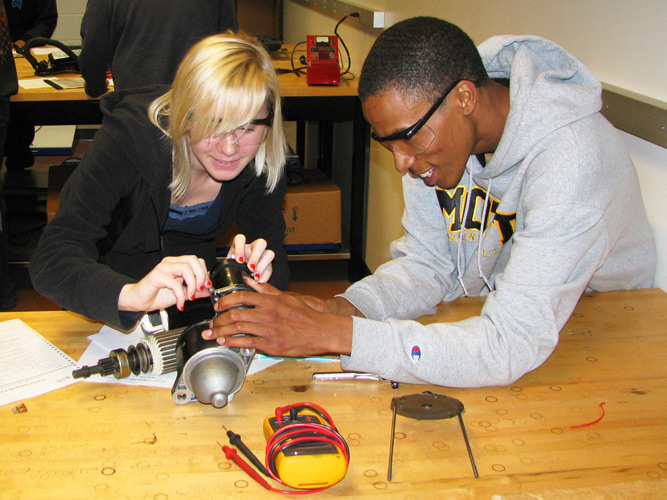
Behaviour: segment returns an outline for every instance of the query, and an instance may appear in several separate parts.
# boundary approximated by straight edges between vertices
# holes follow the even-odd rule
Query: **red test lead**
[[[225,445],[221,445],[223,451],[227,459],[231,460],[235,463],[256,481],[261,485],[267,489],[272,491],[276,491],[263,477],[241,458],[236,451],[236,450]]]

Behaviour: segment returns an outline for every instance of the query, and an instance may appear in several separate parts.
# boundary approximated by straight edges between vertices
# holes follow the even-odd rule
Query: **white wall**
[[[80,30],[81,21],[86,5],[86,0],[57,0],[58,14],[58,21],[56,29],[52,37],[53,38],[67,45],[81,45]]]
[[[459,25],[478,43],[493,35],[504,34],[534,34],[552,39],[572,53],[591,69],[603,82],[667,102],[667,29],[667,2],[662,0],[468,0],[464,2],[451,0],[356,0],[357,4],[385,12],[386,26],[416,15],[437,16]],[[392,158],[381,149],[371,144],[366,261],[372,271],[389,258],[389,242],[403,233],[399,223],[402,209],[400,177],[393,168]],[[667,290],[667,221],[664,196],[667,191],[667,150],[627,134],[623,134],[638,171],[643,195],[651,224],[656,235],[659,262],[655,285]],[[303,40],[307,34],[331,34],[340,16],[329,15],[289,0],[285,0],[284,32],[286,42],[293,43]],[[358,75],[363,61],[378,32],[361,26],[355,19],[347,19],[338,30],[352,52],[352,71]]]

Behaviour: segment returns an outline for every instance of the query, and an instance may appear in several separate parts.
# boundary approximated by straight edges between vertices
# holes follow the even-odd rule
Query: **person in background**
[[[296,356],[338,353],[343,369],[376,373],[391,381],[461,387],[508,385],[542,364],[556,348],[560,332],[584,292],[652,287],[656,266],[656,250],[641,197],[636,171],[617,131],[601,114],[601,84],[583,64],[550,40],[534,36],[495,36],[476,48],[471,39],[457,26],[437,18],[419,17],[400,22],[379,35],[363,65],[358,88],[363,111],[372,128],[372,138],[392,154],[397,171],[403,175],[405,235],[391,245],[392,259],[341,295],[329,300],[280,293],[268,286],[252,284],[259,293],[240,292],[222,298],[215,307],[222,312],[202,335],[227,346],[252,348],[269,354]],[[456,322],[442,322],[425,326],[411,319],[434,313],[440,302],[481,295],[487,296],[480,315]],[[240,302],[255,308],[229,309]]]
[[[9,120],[10,104],[10,96],[18,92],[18,85],[17,74],[12,52],[11,39],[4,4],[0,4],[0,148],[3,148]],[[11,309],[16,306],[17,302],[16,286],[10,272],[8,265],[8,252],[5,234],[4,219],[4,196],[0,203],[0,311]],[[2,158],[2,152],[0,152],[0,158]]]
[[[11,35],[11,39],[15,47],[22,48],[29,39],[40,37],[50,38],[56,29],[58,18],[58,13],[56,0],[4,0],[4,4],[7,15]]]
[[[182,311],[186,302],[208,297],[209,272],[216,264],[215,239],[224,233],[235,220],[239,231],[227,255],[247,265],[257,280],[284,289],[290,276],[283,241],[285,227],[281,204],[287,187],[284,172],[285,152],[279,83],[269,56],[258,42],[248,37],[226,34],[207,37],[193,46],[180,64],[173,85],[111,92],[102,99],[103,124],[62,191],[58,211],[44,232],[30,261],[30,274],[34,288],[64,308],[123,329],[132,328],[145,312],[175,306]]]
[[[200,39],[213,34],[239,30],[235,2],[231,0],[88,0],[81,25],[82,46],[79,61],[86,93],[92,97],[97,97],[108,91],[107,72],[111,71],[115,91],[154,84],[168,84],[172,82],[178,65],[189,48]]]
[[[51,37],[57,25],[58,15],[56,0],[4,0],[4,4],[7,15],[12,42],[16,48],[22,49],[26,42],[33,38],[42,37],[47,38]],[[5,165],[8,171],[21,171],[34,164],[34,157],[30,148],[35,136],[35,125],[32,120],[20,115],[12,115],[4,143],[6,159]]]

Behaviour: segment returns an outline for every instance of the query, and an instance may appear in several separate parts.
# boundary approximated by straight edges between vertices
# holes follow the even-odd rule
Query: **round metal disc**
[[[422,420],[431,420],[452,418],[463,413],[464,407],[460,401],[451,397],[432,393],[428,391],[420,394],[416,394],[393,398],[392,405],[395,405],[396,413],[405,417]]]

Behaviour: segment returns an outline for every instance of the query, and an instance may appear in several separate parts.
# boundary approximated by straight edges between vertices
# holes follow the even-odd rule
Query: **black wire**
[[[295,410],[297,415],[303,410],[307,409],[315,413],[320,416],[323,420],[329,424],[329,427],[335,430],[336,429],[333,423],[323,412],[316,408],[308,405],[300,405],[291,408],[291,410]],[[308,423],[306,422],[297,422],[300,423]],[[297,423],[295,420],[293,423]]]
[[[294,62],[294,55],[298,46],[306,43],[308,42],[303,41],[294,45],[293,49],[291,54],[290,61],[292,68],[292,70],[283,70],[282,73],[286,73],[293,72],[298,76],[301,76],[302,72],[301,70],[303,70],[307,68],[305,66],[299,67],[295,67]]]
[[[342,37],[337,32],[338,28],[343,21],[348,17],[359,17],[359,13],[351,13],[353,14],[346,15],[337,23],[334,30],[334,34],[338,37],[345,50],[348,62],[347,69],[340,74],[341,77],[349,73],[350,73],[351,59],[349,51]]]
[[[343,39],[337,32],[338,28],[347,17],[354,17],[359,18],[359,13],[356,12],[351,14],[346,15],[338,21],[334,29],[334,34],[340,41],[345,51],[348,63],[346,69],[340,73],[341,78],[349,73],[351,77],[346,79],[352,79],[355,77],[350,72],[351,64],[351,57],[348,48]],[[298,43],[294,46],[290,57],[290,61],[292,69],[291,70],[281,69],[276,70],[278,74],[293,73],[300,77],[303,73],[302,71],[307,69],[307,66],[295,67],[294,60],[294,55],[298,46],[307,43],[306,40]]]

